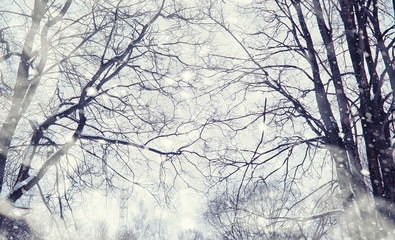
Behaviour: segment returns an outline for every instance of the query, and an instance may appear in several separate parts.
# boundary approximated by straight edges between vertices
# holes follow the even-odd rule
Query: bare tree
[[[393,122],[394,42],[393,9],[389,1],[336,1],[314,0],[309,1],[287,0],[256,1],[239,9],[243,14],[236,23],[229,20],[224,4],[211,6],[209,17],[233,40],[231,44],[238,47],[239,51],[224,52],[210,55],[207,62],[211,69],[224,76],[229,81],[221,86],[221,97],[228,95],[234,102],[233,106],[217,114],[209,124],[220,127],[229,140],[223,141],[222,149],[214,149],[212,153],[217,152],[217,157],[212,157],[211,165],[219,171],[219,183],[237,187],[236,191],[227,191],[235,196],[233,209],[234,215],[232,224],[237,225],[238,212],[242,212],[241,199],[255,186],[269,181],[282,182],[284,192],[293,189],[300,193],[313,194],[309,181],[317,187],[335,183],[332,189],[338,188],[341,198],[341,205],[330,207],[342,208],[350,237],[354,239],[370,239],[392,235],[390,230],[394,224],[394,195]],[[325,209],[316,209],[318,215],[324,212],[332,212],[328,205]],[[317,201],[326,201],[328,197],[339,197],[338,193],[317,199]],[[287,213],[280,218],[287,219]]]
[[[125,231],[121,231],[117,233],[116,239],[119,240],[136,240],[138,239],[135,234],[134,234],[132,230],[123,230]]]
[[[96,228],[94,234],[94,239],[102,240],[109,239],[110,239],[109,234],[109,228],[106,222],[102,220],[103,221],[98,222],[98,225],[97,223]]]
[[[145,239],[149,240],[162,239],[166,239],[167,234],[166,227],[166,222],[162,222],[162,220],[157,217],[151,216],[153,214],[147,206],[145,206],[143,201],[140,201],[137,208],[133,211],[131,213],[127,221],[126,231],[133,233],[136,239]]]
[[[5,21],[0,22],[1,72],[0,189],[1,195],[7,198],[1,204],[0,225],[12,212],[17,201],[21,206],[29,207],[30,196],[41,196],[42,201],[53,216],[58,216],[65,226],[73,225],[65,220],[66,213],[71,215],[73,202],[87,187],[111,191],[122,187],[123,182],[146,190],[155,197],[172,189],[178,175],[177,159],[181,158],[183,151],[193,144],[195,132],[200,129],[192,124],[203,106],[190,108],[190,101],[196,98],[191,83],[194,79],[185,72],[186,67],[192,71],[196,68],[193,57],[194,49],[206,41],[208,36],[197,31],[194,23],[201,18],[200,9],[205,6],[174,1],[108,1],[36,0],[32,2],[7,1],[0,8],[0,15]],[[34,188],[40,182],[42,187]],[[189,114],[184,113],[189,108]]]
[[[210,201],[208,210],[205,215],[207,221],[218,231],[220,236],[224,239],[319,239],[342,238],[341,233],[335,228],[338,223],[337,213],[342,213],[342,209],[334,209],[339,202],[330,202],[338,199],[330,195],[336,193],[335,189],[330,189],[334,184],[329,184],[316,190],[312,193],[303,195],[295,189],[282,189],[278,183],[273,184],[261,184],[251,188],[246,191],[238,198],[236,194],[239,189],[235,188],[231,192],[229,189]],[[327,201],[319,201],[318,198],[325,198]],[[332,211],[326,211],[326,209],[332,209]]]
[[[394,226],[395,172],[393,153],[393,89],[395,84],[393,6],[387,1],[310,0],[306,1],[294,0],[257,1],[239,8],[240,19],[228,17],[236,8],[232,1],[108,1],[36,0],[30,4],[10,0],[0,8],[2,20],[0,27],[1,70],[0,193],[7,199],[0,203],[0,225],[12,217],[16,206],[28,208],[33,199],[40,199],[57,224],[78,226],[65,219],[72,214],[74,200],[84,195],[84,189],[91,188],[110,192],[122,188],[124,184],[147,191],[158,201],[166,201],[179,180],[189,186],[201,181],[210,180],[212,194],[223,194],[229,205],[212,205],[214,210],[229,210],[229,214],[221,215],[212,223],[230,238],[241,239],[247,236],[262,236],[259,227],[251,229],[246,226],[262,217],[270,220],[269,226],[286,226],[288,232],[266,232],[268,237],[303,237],[324,238],[329,236],[328,229],[340,222],[346,222],[349,236],[354,239],[391,237],[388,226]],[[268,189],[278,191],[279,205],[269,205],[272,210],[256,209]],[[299,216],[303,211],[308,212],[307,216]]]
[[[205,239],[203,235],[200,231],[190,229],[179,233],[178,235],[178,239],[181,240],[205,240]]]
[[[31,229],[29,225],[25,220],[21,219],[17,219],[7,218],[3,223],[0,235],[2,239],[11,239],[9,240],[16,239],[27,240],[29,239],[36,240],[43,239],[35,231]]]

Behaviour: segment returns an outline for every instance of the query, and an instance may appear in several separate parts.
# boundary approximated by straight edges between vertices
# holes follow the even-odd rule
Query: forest
[[[0,239],[92,239],[137,240],[176,239],[180,240],[333,239],[395,239],[395,0],[93,0],[3,0],[0,4]]]

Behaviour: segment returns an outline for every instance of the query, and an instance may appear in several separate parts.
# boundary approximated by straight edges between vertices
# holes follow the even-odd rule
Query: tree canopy
[[[353,239],[391,238],[395,233],[391,230],[395,224],[394,108],[395,68],[394,24],[395,2],[376,0],[284,0],[220,1],[216,0],[174,1],[128,1],[118,0],[104,1],[38,0],[27,2],[8,0],[0,9],[0,105],[0,227],[5,237],[38,238],[42,235],[20,217],[38,205],[44,206],[59,235],[66,239],[75,237],[74,229],[85,224],[74,219],[73,212],[92,189],[117,198],[126,189],[138,196],[146,196],[160,205],[171,206],[179,188],[191,188],[205,195],[207,200],[204,218],[218,237],[226,239],[325,239],[349,237]],[[134,229],[119,232],[119,236],[130,234],[135,238],[163,239],[160,221],[144,221],[151,231],[143,234]],[[198,230],[191,230],[178,233],[178,238],[206,239]],[[108,236],[105,223],[96,234]]]

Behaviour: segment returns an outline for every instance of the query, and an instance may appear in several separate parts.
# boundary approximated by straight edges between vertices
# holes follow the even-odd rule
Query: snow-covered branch
[[[270,220],[287,220],[301,222],[310,221],[315,219],[320,218],[326,217],[335,214],[342,214],[344,213],[344,209],[336,209],[328,210],[323,212],[315,213],[310,215],[304,216],[281,216],[273,217],[265,216],[261,214],[245,209],[241,209],[244,211],[259,217]]]

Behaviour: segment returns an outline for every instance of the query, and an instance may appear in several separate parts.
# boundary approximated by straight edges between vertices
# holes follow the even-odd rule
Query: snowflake
[[[87,96],[92,97],[96,96],[98,94],[98,90],[96,88],[92,87],[88,87],[86,90]]]

